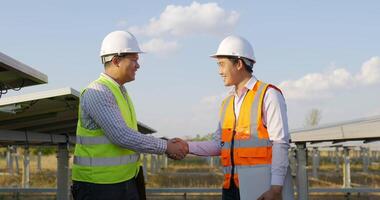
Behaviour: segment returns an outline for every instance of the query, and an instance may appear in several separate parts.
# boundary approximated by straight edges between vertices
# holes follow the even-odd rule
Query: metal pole
[[[168,157],[166,156],[164,156],[164,168],[166,169],[168,166]]]
[[[374,151],[371,151],[371,160],[376,162],[377,161],[376,154],[378,152]]]
[[[319,154],[318,149],[317,147],[313,147],[312,156],[312,176],[316,178],[318,178],[318,174],[319,162]]]
[[[368,147],[366,148],[367,152],[366,150],[367,154],[368,160],[368,166],[372,164],[372,159],[370,151],[370,148]]]
[[[161,170],[161,156],[160,155],[156,155],[156,171],[159,173]]]
[[[166,156],[164,155],[159,156],[161,157],[161,169],[165,169],[165,160]]]
[[[213,156],[210,156],[209,159],[209,164],[210,168],[213,168],[214,166],[214,161]]]
[[[355,160],[359,160],[361,156],[360,157],[360,153],[356,150],[355,149],[352,151],[353,155],[352,158]]]
[[[215,158],[215,164],[217,168],[221,168],[220,159],[220,157],[218,156],[216,157]]]
[[[148,168],[147,167],[147,155],[146,154],[142,154],[143,156],[143,170],[145,182],[149,181],[148,180],[148,178],[147,175],[148,177],[147,172]]]
[[[16,174],[19,174],[19,163],[18,160],[19,162],[17,150],[17,146],[14,146],[13,149],[13,154],[16,166]]]
[[[330,162],[333,163],[334,161],[334,157],[332,156],[334,156],[332,151],[328,150],[328,157],[330,158]]]
[[[339,154],[339,148],[337,147],[335,147],[335,165],[336,163],[335,171],[338,172],[339,170],[340,163]]]
[[[29,188],[30,180],[30,154],[29,149],[30,148],[26,147],[24,149],[24,154],[23,165],[24,163],[23,175],[22,180],[24,189],[25,188]]]
[[[362,153],[363,151],[362,158],[363,172],[366,173],[368,173],[369,159],[369,157],[367,149],[363,147],[361,147]]]
[[[290,162],[291,174],[292,176],[296,176],[297,168],[296,152],[296,148],[292,147],[290,150],[289,157]]]
[[[66,143],[61,143],[59,144],[58,145],[58,150],[57,157],[58,161],[57,172],[57,199],[60,200],[69,200],[69,164],[68,166],[69,160],[69,154],[68,147]]]
[[[150,164],[151,171],[150,169],[151,173],[151,174],[155,174],[155,156],[152,154],[150,155],[151,159],[151,166]]]
[[[296,143],[297,149],[297,177],[296,175],[297,182],[297,186],[298,200],[308,200],[308,179],[306,166],[307,164],[307,154],[306,143]]]
[[[8,146],[7,151],[7,163],[8,173],[12,175],[13,175],[14,172],[13,167],[13,161],[12,148],[13,150],[12,146]]]
[[[350,162],[349,151],[348,147],[344,147],[344,157],[343,174],[343,188],[351,188],[351,184],[350,167]]]
[[[37,158],[37,168],[38,172],[41,172],[42,170],[41,160],[42,152],[40,151],[38,151]]]

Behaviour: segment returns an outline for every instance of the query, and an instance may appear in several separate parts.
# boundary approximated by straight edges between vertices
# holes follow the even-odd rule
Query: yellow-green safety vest
[[[81,109],[79,105],[76,141],[74,156],[74,162],[72,170],[72,180],[102,184],[109,184],[122,182],[135,177],[138,172],[140,164],[139,158],[139,154],[131,150],[113,144],[105,135],[103,130],[101,129],[90,130],[83,127],[81,121]],[[124,97],[118,85],[117,85],[101,75],[100,78],[93,82],[103,85],[110,89],[115,98],[124,120],[127,126],[137,131],[137,122],[134,108],[131,100],[128,95],[128,94]],[[83,95],[87,88],[80,93]]]

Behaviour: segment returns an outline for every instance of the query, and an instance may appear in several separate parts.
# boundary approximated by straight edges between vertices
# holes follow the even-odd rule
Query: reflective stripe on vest
[[[253,166],[238,166],[237,171],[238,173],[238,169],[247,168],[253,168],[251,169],[258,167],[267,166],[265,165],[255,165]],[[229,174],[231,172],[232,168],[232,166],[226,166],[228,167],[223,167],[223,173],[225,174]]]
[[[250,137],[249,140],[235,140],[234,142],[234,146],[244,147],[253,147],[251,146],[258,147],[266,147],[271,145],[270,141],[266,139],[255,139],[252,137]],[[231,147],[231,143],[229,142],[224,142],[223,150],[224,149],[228,149],[228,151]]]
[[[83,157],[75,156],[74,159],[74,164],[80,165],[83,166],[107,166],[124,165],[136,162],[139,160],[139,154],[136,153],[134,154],[119,157],[107,158],[99,158]]]
[[[107,137],[105,136],[97,136],[91,137],[81,136],[77,135],[76,138],[76,144],[86,145],[90,145],[105,144],[109,144],[111,143]]]

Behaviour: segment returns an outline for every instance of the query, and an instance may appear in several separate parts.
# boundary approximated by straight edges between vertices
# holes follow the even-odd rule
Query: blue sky
[[[158,134],[170,137],[177,136],[191,136],[210,133],[216,128],[219,104],[228,91],[218,74],[216,62],[207,56],[215,52],[220,41],[229,34],[237,34],[246,38],[253,44],[257,62],[254,71],[255,76],[262,80],[279,86],[283,91],[287,100],[290,129],[303,127],[306,114],[314,107],[322,111],[322,123],[332,123],[380,114],[380,22],[379,1],[276,1],[114,1],[110,2],[78,1],[55,1],[6,1],[2,3],[2,11],[0,15],[0,51],[27,64],[49,76],[48,85],[25,88],[21,93],[69,87],[80,90],[97,77],[103,69],[98,55],[101,42],[106,34],[114,30],[129,30],[135,34],[141,45],[148,53],[141,55],[141,67],[134,82],[125,85],[133,99],[137,112],[138,119],[158,130]]]

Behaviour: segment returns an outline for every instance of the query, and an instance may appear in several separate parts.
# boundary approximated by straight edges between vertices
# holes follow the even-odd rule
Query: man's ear
[[[111,61],[113,65],[118,66],[119,60],[120,59],[116,56],[114,56]]]
[[[238,71],[239,70],[241,70],[245,68],[244,65],[243,61],[241,60],[243,59],[238,59],[238,62],[236,63]]]

